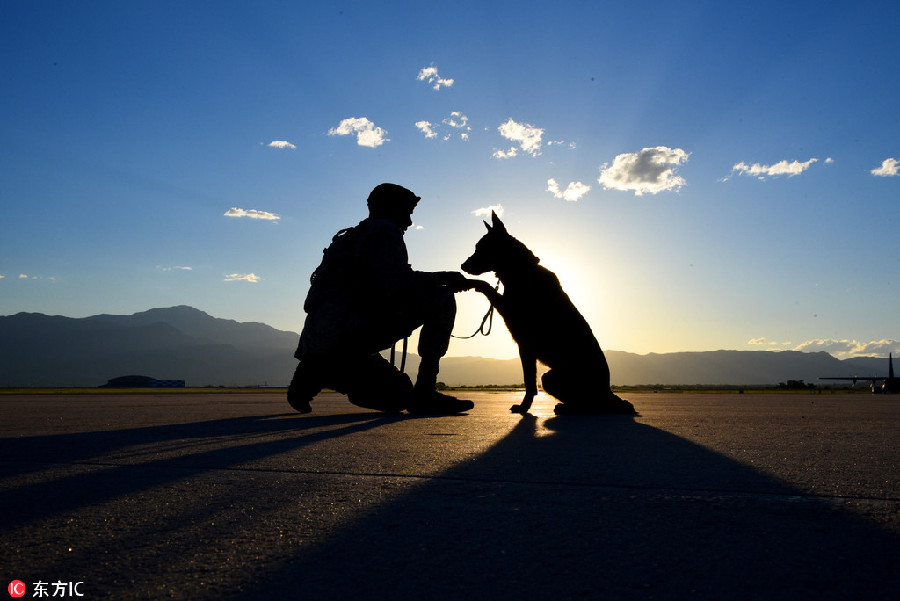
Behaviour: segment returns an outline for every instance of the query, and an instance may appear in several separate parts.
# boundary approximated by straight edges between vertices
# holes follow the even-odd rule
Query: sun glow
[[[533,249],[541,259],[541,264],[556,274],[564,291],[589,324],[603,347],[608,332],[612,330],[609,324],[608,316],[613,308],[609,304],[609,295],[603,291],[610,289],[605,284],[610,277],[603,274],[598,266],[576,258],[560,244],[552,250],[541,248]],[[493,316],[493,327],[489,337],[478,335],[468,339],[456,338],[452,340],[448,356],[479,356],[501,359],[518,357],[518,347],[509,334],[501,317],[496,312]],[[485,298],[480,294],[468,292],[457,295],[458,307],[454,335],[458,337],[468,336],[475,332],[489,307]],[[493,285],[498,281],[492,273],[481,278]]]
[[[588,322],[600,342],[602,347],[606,348],[604,341],[612,329],[609,324],[609,317],[616,308],[611,303],[610,287],[608,283],[611,279],[611,274],[604,272],[604,266],[589,262],[561,246],[550,250],[542,249],[539,254],[543,266],[555,273],[563,289],[577,309]]]

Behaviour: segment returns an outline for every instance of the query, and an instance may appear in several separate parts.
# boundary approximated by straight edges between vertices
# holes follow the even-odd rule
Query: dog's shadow
[[[560,416],[543,419],[528,413],[490,450],[427,481],[345,529],[321,545],[301,550],[279,570],[261,577],[253,590],[295,592],[309,598],[326,594],[331,598],[404,598],[436,596],[443,598],[690,598],[709,599],[884,598],[900,584],[896,563],[897,537],[746,465],[627,416]]]

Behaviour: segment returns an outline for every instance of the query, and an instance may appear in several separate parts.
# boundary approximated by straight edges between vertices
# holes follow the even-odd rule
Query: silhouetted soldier
[[[348,395],[350,401],[359,406],[388,411],[408,410],[414,413],[457,413],[474,407],[472,402],[441,394],[435,390],[440,360],[447,351],[456,313],[455,293],[471,288],[470,281],[458,272],[417,272],[410,267],[403,234],[412,224],[411,215],[420,198],[402,186],[387,183],[376,186],[367,199],[369,217],[356,226],[338,231],[310,280],[311,284],[304,306],[307,316],[295,356],[299,361],[288,391],[288,399],[292,407],[303,413],[311,411],[309,403],[322,388],[330,388]],[[421,360],[415,385],[378,353],[413,332],[422,325],[417,349]]]

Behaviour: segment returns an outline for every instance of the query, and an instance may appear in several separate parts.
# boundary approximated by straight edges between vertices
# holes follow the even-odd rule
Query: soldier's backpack
[[[358,275],[359,270],[356,249],[359,235],[355,226],[340,230],[334,236],[330,245],[323,250],[323,258],[320,264],[310,276],[310,288],[304,304],[304,310],[308,313],[320,306],[328,294],[333,294],[354,280]]]

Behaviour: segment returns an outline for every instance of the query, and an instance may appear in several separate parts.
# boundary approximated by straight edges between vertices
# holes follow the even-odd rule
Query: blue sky
[[[894,2],[681,3],[518,2],[447,3],[47,2],[8,3],[0,21],[3,92],[0,96],[0,315],[28,311],[77,317],[186,304],[220,317],[300,331],[308,278],[334,232],[365,218],[365,196],[379,182],[401,183],[423,197],[406,238],[413,267],[422,270],[456,270],[484,231],[482,209],[501,206],[506,226],[554,270],[605,348],[639,353],[726,349],[826,350],[836,355],[900,353],[900,253],[896,228],[900,219],[900,35],[900,5]],[[454,341],[449,354],[513,357],[517,352],[503,327],[488,338]],[[487,307],[483,297],[460,294],[456,334],[471,334]]]

